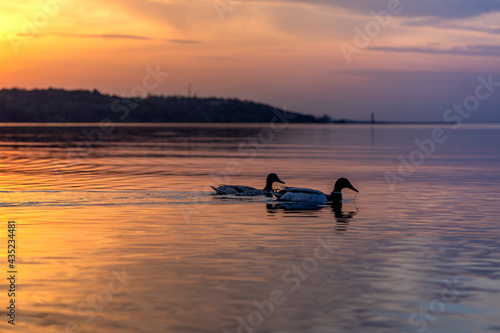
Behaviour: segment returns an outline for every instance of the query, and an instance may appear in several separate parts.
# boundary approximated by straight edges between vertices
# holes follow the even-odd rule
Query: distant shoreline
[[[102,94],[98,91],[50,89],[40,90],[10,89],[1,89],[0,94],[0,123],[98,123],[102,122],[111,123],[222,123],[328,123],[337,121],[326,115],[321,117],[289,111],[261,103],[236,99],[229,99],[216,97],[162,96],[149,95],[145,97],[124,97]]]
[[[267,125],[270,123],[264,122],[182,122],[178,123],[174,122],[124,122],[118,123],[112,123],[113,126],[120,127],[187,127],[191,126],[202,127],[227,127],[232,125],[237,126],[252,127],[262,125]],[[16,122],[1,122],[0,127],[96,127],[100,126],[101,122]],[[369,122],[362,122],[354,121],[352,122],[311,123],[290,123],[289,126],[314,125],[326,126],[333,125],[372,125],[376,126],[383,125],[425,125],[448,126],[453,126],[454,124],[443,122],[377,122],[373,123]],[[467,123],[463,123],[462,126],[473,125],[500,125],[500,122],[471,122]]]
[[[116,126],[165,126],[169,124],[187,124],[191,125],[196,124],[224,124],[267,124],[271,123],[284,124],[329,124],[352,125],[362,124],[383,125],[447,125],[447,122],[419,121],[375,121],[373,112],[371,120],[336,119],[329,115],[317,116],[293,112],[257,102],[215,97],[160,96],[134,97],[127,98],[113,95],[102,94],[98,91],[50,89],[43,90],[7,89],[0,90],[0,126],[6,127],[53,126],[94,126],[101,123]],[[483,123],[479,122],[475,124],[497,124],[491,122]]]

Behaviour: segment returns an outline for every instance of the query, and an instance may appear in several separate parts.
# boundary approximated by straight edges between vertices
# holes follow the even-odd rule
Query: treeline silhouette
[[[271,121],[278,113],[282,115],[284,111],[264,104],[234,99],[185,97],[181,96],[150,96],[143,98],[125,98],[117,96],[102,94],[96,90],[92,91],[79,90],[71,91],[52,88],[43,90],[6,89],[0,90],[0,122],[99,122],[104,119],[126,122],[265,122]],[[332,122],[328,116],[318,117],[291,112],[287,116],[287,121],[297,123],[307,123]]]

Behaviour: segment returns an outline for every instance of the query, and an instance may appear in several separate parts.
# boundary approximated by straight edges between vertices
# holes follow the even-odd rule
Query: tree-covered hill
[[[99,122],[105,119],[125,122],[269,122],[279,114],[283,114],[283,111],[264,104],[234,99],[185,97],[177,96],[166,97],[156,96],[149,96],[145,98],[124,98],[116,96],[102,94],[95,90],[91,92],[82,90],[70,91],[56,89],[38,90],[4,89],[0,91],[0,122]],[[287,121],[297,123],[330,122],[330,118],[326,117],[321,118],[297,113],[287,113]]]

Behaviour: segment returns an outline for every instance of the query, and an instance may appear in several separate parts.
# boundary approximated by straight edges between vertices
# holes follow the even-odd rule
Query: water
[[[4,226],[0,230],[3,246],[7,247],[7,220],[16,220],[17,261],[16,326],[8,325],[6,316],[0,321],[1,332],[396,332],[491,332],[500,330],[499,207],[500,125],[469,125],[456,129],[442,127],[448,140],[435,144],[435,151],[423,159],[414,141],[429,139],[437,125],[288,125],[284,129],[267,125],[171,125],[119,127],[101,136],[90,124],[81,126],[39,127],[2,127],[0,138],[0,211]],[[212,196],[210,186],[220,182],[263,187],[266,174],[274,171],[290,186],[308,187],[330,192],[337,177],[347,177],[361,193],[345,190],[342,209],[329,207],[276,209],[274,200],[265,197],[248,199]],[[2,279],[2,308],[8,304],[6,279]],[[408,161],[412,155],[418,166],[402,167],[399,156]],[[397,183],[387,183],[387,172],[399,177]],[[1,270],[7,275],[6,251]]]

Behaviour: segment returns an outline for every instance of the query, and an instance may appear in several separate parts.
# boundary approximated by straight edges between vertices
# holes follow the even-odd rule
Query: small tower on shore
[[[371,122],[372,124],[375,123],[375,117],[373,111],[371,114]]]

